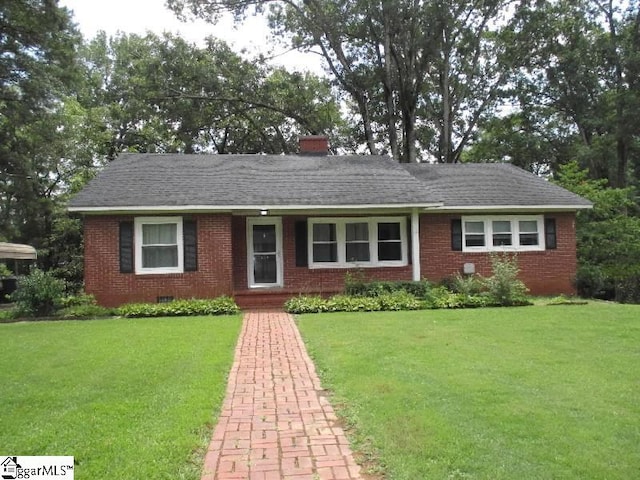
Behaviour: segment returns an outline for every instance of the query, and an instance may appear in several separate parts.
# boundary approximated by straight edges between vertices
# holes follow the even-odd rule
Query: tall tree
[[[541,2],[530,17],[528,36],[534,41],[529,62],[519,70],[511,92],[513,106],[509,115],[492,119],[483,125],[482,131],[469,156],[476,159],[482,151],[489,157],[518,157],[519,153],[507,147],[523,136],[538,143],[538,148],[532,149],[528,157],[537,157],[538,165],[546,165],[552,173],[562,164],[577,158],[593,178],[604,178],[614,187],[625,187],[630,181],[637,182],[640,159],[640,120],[636,112],[640,109],[640,91],[638,79],[640,60],[640,6],[630,1],[625,11],[623,3],[610,0],[578,0],[580,1]],[[498,137],[504,141],[494,142],[496,149],[490,145]]]
[[[91,41],[83,54],[90,81],[80,100],[86,111],[86,125],[98,123],[105,133],[98,138],[103,142],[98,151],[111,160],[122,150],[161,152],[194,152],[239,153],[258,152],[277,153],[294,151],[299,134],[318,133],[331,133],[333,125],[339,124],[339,110],[328,82],[310,75],[303,75],[266,67],[258,62],[243,59],[222,42],[210,38],[203,49],[169,34],[160,36],[149,33],[145,36],[124,35],[108,38],[103,33]]]
[[[510,49],[521,19],[513,14],[517,6],[528,2],[512,0],[471,1],[429,0],[365,0],[357,2],[342,0],[167,0],[167,5],[180,15],[192,14],[214,22],[222,12],[232,11],[238,17],[268,9],[271,26],[277,34],[285,34],[297,49],[316,49],[324,58],[335,82],[349,97],[359,116],[360,138],[372,153],[388,149],[396,160],[412,162],[420,158],[448,162],[458,161],[480,118],[495,105],[501,89],[508,83],[513,67],[519,60]]]
[[[0,230],[4,239],[20,242],[30,242],[39,247],[51,223],[55,190],[60,184],[58,163],[61,153],[57,141],[57,117],[60,107],[60,98],[73,90],[78,71],[75,62],[75,50],[80,38],[73,25],[68,11],[57,6],[57,0],[6,0],[0,3]]]

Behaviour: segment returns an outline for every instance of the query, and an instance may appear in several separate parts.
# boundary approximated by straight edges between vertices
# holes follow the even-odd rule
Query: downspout
[[[413,281],[421,281],[420,250],[419,218],[418,209],[414,208],[411,213],[411,221],[412,249],[411,253],[412,257],[412,277]]]

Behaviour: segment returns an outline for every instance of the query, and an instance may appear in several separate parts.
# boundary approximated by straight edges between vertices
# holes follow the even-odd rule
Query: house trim
[[[420,224],[419,215],[417,209],[413,209],[411,213],[411,247],[412,269],[412,281],[421,281],[420,253]]]
[[[386,210],[390,209],[401,210],[420,208],[427,209],[444,206],[440,201],[436,203],[362,204],[330,205],[271,205],[267,204],[253,205],[227,205],[223,206],[199,205],[190,205],[170,206],[164,205],[142,206],[85,207],[69,207],[68,211],[72,212],[90,214],[109,214],[147,212],[161,213],[166,212],[187,212],[220,213],[245,212],[258,215],[262,210],[278,212],[292,211],[293,212],[349,210]]]

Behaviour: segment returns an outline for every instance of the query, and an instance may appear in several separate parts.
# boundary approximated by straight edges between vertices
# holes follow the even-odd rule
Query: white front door
[[[282,286],[282,225],[280,217],[252,217],[247,219],[247,249],[248,281],[249,287],[267,287]]]

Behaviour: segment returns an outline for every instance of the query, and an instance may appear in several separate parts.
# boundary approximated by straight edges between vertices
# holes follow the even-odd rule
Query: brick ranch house
[[[301,138],[299,155],[238,155],[124,154],[112,162],[72,200],[68,209],[84,216],[85,288],[104,306],[115,306],[128,302],[156,302],[177,299],[233,295],[240,306],[274,306],[299,293],[331,294],[342,290],[346,272],[357,268],[371,280],[439,280],[464,270],[490,275],[490,252],[517,252],[522,279],[533,294],[573,294],[576,268],[575,211],[592,207],[588,201],[517,167],[505,164],[403,165],[383,156],[327,156],[327,138],[314,136]]]

